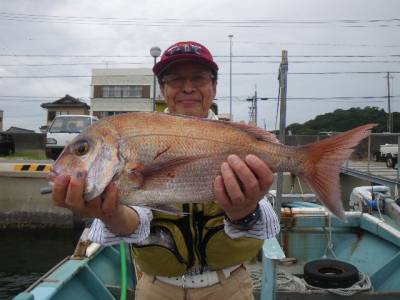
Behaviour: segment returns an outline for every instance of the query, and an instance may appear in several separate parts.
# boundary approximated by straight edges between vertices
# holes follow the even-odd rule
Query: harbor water
[[[66,230],[44,229],[42,230],[0,230],[0,299],[5,300],[12,299],[13,297],[27,288],[60,261],[67,256],[72,254],[74,250],[82,230]]]

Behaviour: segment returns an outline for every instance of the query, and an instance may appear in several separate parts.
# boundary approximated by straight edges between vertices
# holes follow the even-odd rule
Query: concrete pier
[[[46,176],[51,164],[47,162],[42,163],[40,162],[30,163],[26,162],[12,163],[8,163],[0,162],[0,228],[65,228],[82,227],[84,222],[79,216],[74,215],[67,209],[58,207],[54,205],[51,199],[51,194],[43,195],[40,192],[40,188],[48,186],[48,182]],[[284,173],[284,193],[292,195],[285,195],[284,201],[302,200],[307,201],[315,201],[308,186],[296,177],[292,177],[289,173]],[[341,174],[342,199],[345,207],[348,207],[348,201],[350,193],[355,186],[368,185],[369,183],[347,175]],[[270,190],[276,190],[276,181],[275,181]]]
[[[51,200],[51,195],[44,195],[40,194],[40,188],[48,185],[46,178],[46,172],[36,171],[38,172],[12,171],[0,171],[0,228],[44,228],[48,227],[63,228],[71,228],[79,224],[79,219],[74,216],[69,210],[62,208],[56,207]]]
[[[50,164],[46,163],[6,163],[2,162],[0,165],[0,228],[58,228],[71,228],[83,226],[84,221],[81,220],[79,216],[74,215],[67,209],[58,207],[54,205],[51,199],[51,194],[44,195],[40,194],[40,188],[48,186],[48,182],[46,178],[47,173],[50,168]],[[301,192],[306,193],[305,200],[309,200],[310,191],[306,184],[302,183],[300,188],[298,179],[291,177],[289,173],[285,173],[284,180],[284,189],[285,193],[294,193],[296,198],[301,196]],[[276,189],[276,180],[271,188],[271,190]]]

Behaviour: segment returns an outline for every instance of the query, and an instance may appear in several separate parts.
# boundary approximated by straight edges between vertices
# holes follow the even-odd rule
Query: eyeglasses
[[[200,74],[193,75],[189,77],[178,76],[174,75],[170,75],[164,76],[166,77],[162,79],[162,83],[166,84],[173,88],[182,88],[187,80],[190,80],[193,86],[197,87],[201,87],[206,85],[206,84],[210,83],[211,80],[215,78],[212,74],[206,73],[198,73]]]

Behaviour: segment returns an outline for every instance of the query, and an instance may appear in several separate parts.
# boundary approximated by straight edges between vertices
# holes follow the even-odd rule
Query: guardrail
[[[345,173],[355,176],[362,179],[368,180],[368,178],[370,182],[380,183],[378,184],[388,185],[398,189],[400,185],[400,177],[399,158],[397,158],[397,170],[395,174],[395,179],[392,175],[389,180],[389,178],[382,178],[371,172],[371,166],[374,159],[372,155],[375,153],[377,145],[382,145],[387,143],[394,144],[393,142],[397,139],[397,150],[400,154],[400,133],[373,133],[368,137],[367,146],[367,160],[366,171],[364,168],[362,171],[352,168],[349,164],[349,160],[347,160],[343,169]],[[374,143],[371,141],[375,138],[379,137],[382,143],[376,143],[376,138]],[[373,143],[374,145],[374,149],[371,148]],[[386,140],[381,138],[387,137]]]
[[[370,173],[370,169],[371,153],[371,136],[397,136],[398,152],[399,154],[400,152],[400,134],[396,133],[380,133],[378,134],[373,134],[368,137],[368,159],[367,172]],[[397,181],[400,181],[400,174],[399,161],[399,157],[397,160]]]

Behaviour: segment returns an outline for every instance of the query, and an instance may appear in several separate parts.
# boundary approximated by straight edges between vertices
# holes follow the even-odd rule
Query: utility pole
[[[233,36],[232,34],[228,35],[228,36],[230,40],[230,99],[230,108],[229,113],[230,111],[229,117],[230,115],[230,121],[233,121],[232,110],[232,40]]]
[[[257,119],[258,114],[257,105],[257,90],[255,87],[254,102],[254,107],[255,121],[255,125],[257,128],[257,121],[258,117]]]
[[[282,50],[281,64],[280,65],[278,80],[279,81],[280,97],[281,97],[280,102],[280,120],[279,139],[282,144],[286,143],[285,142],[285,138],[286,116],[286,105],[287,83],[288,61],[288,57],[287,50]],[[276,205],[275,209],[278,217],[280,218],[283,189],[283,173],[281,170],[277,175],[277,198]]]
[[[390,97],[391,99],[390,90],[390,79],[393,78],[390,74],[391,73],[387,72],[387,77],[386,75],[387,81],[388,101],[388,115],[387,128],[388,132],[392,133],[393,131],[393,117],[391,111],[391,102]]]
[[[254,96],[250,98],[248,98],[245,100],[251,102],[251,105],[249,107],[249,123],[251,124],[255,124],[255,103],[256,101]]]
[[[154,59],[154,65],[155,65],[157,61],[157,56],[158,58],[161,54],[161,49],[157,46],[155,46],[150,49],[150,53],[151,55]],[[153,76],[153,97],[152,110],[153,112],[156,111],[156,77],[154,73]]]
[[[268,100],[268,98],[264,97],[258,97],[257,94],[257,90],[255,87],[255,92],[253,97],[245,99],[247,100],[245,101],[250,101],[252,102],[250,107],[249,108],[249,117],[250,123],[254,123],[256,127],[258,123],[258,106],[257,104],[258,100]]]

